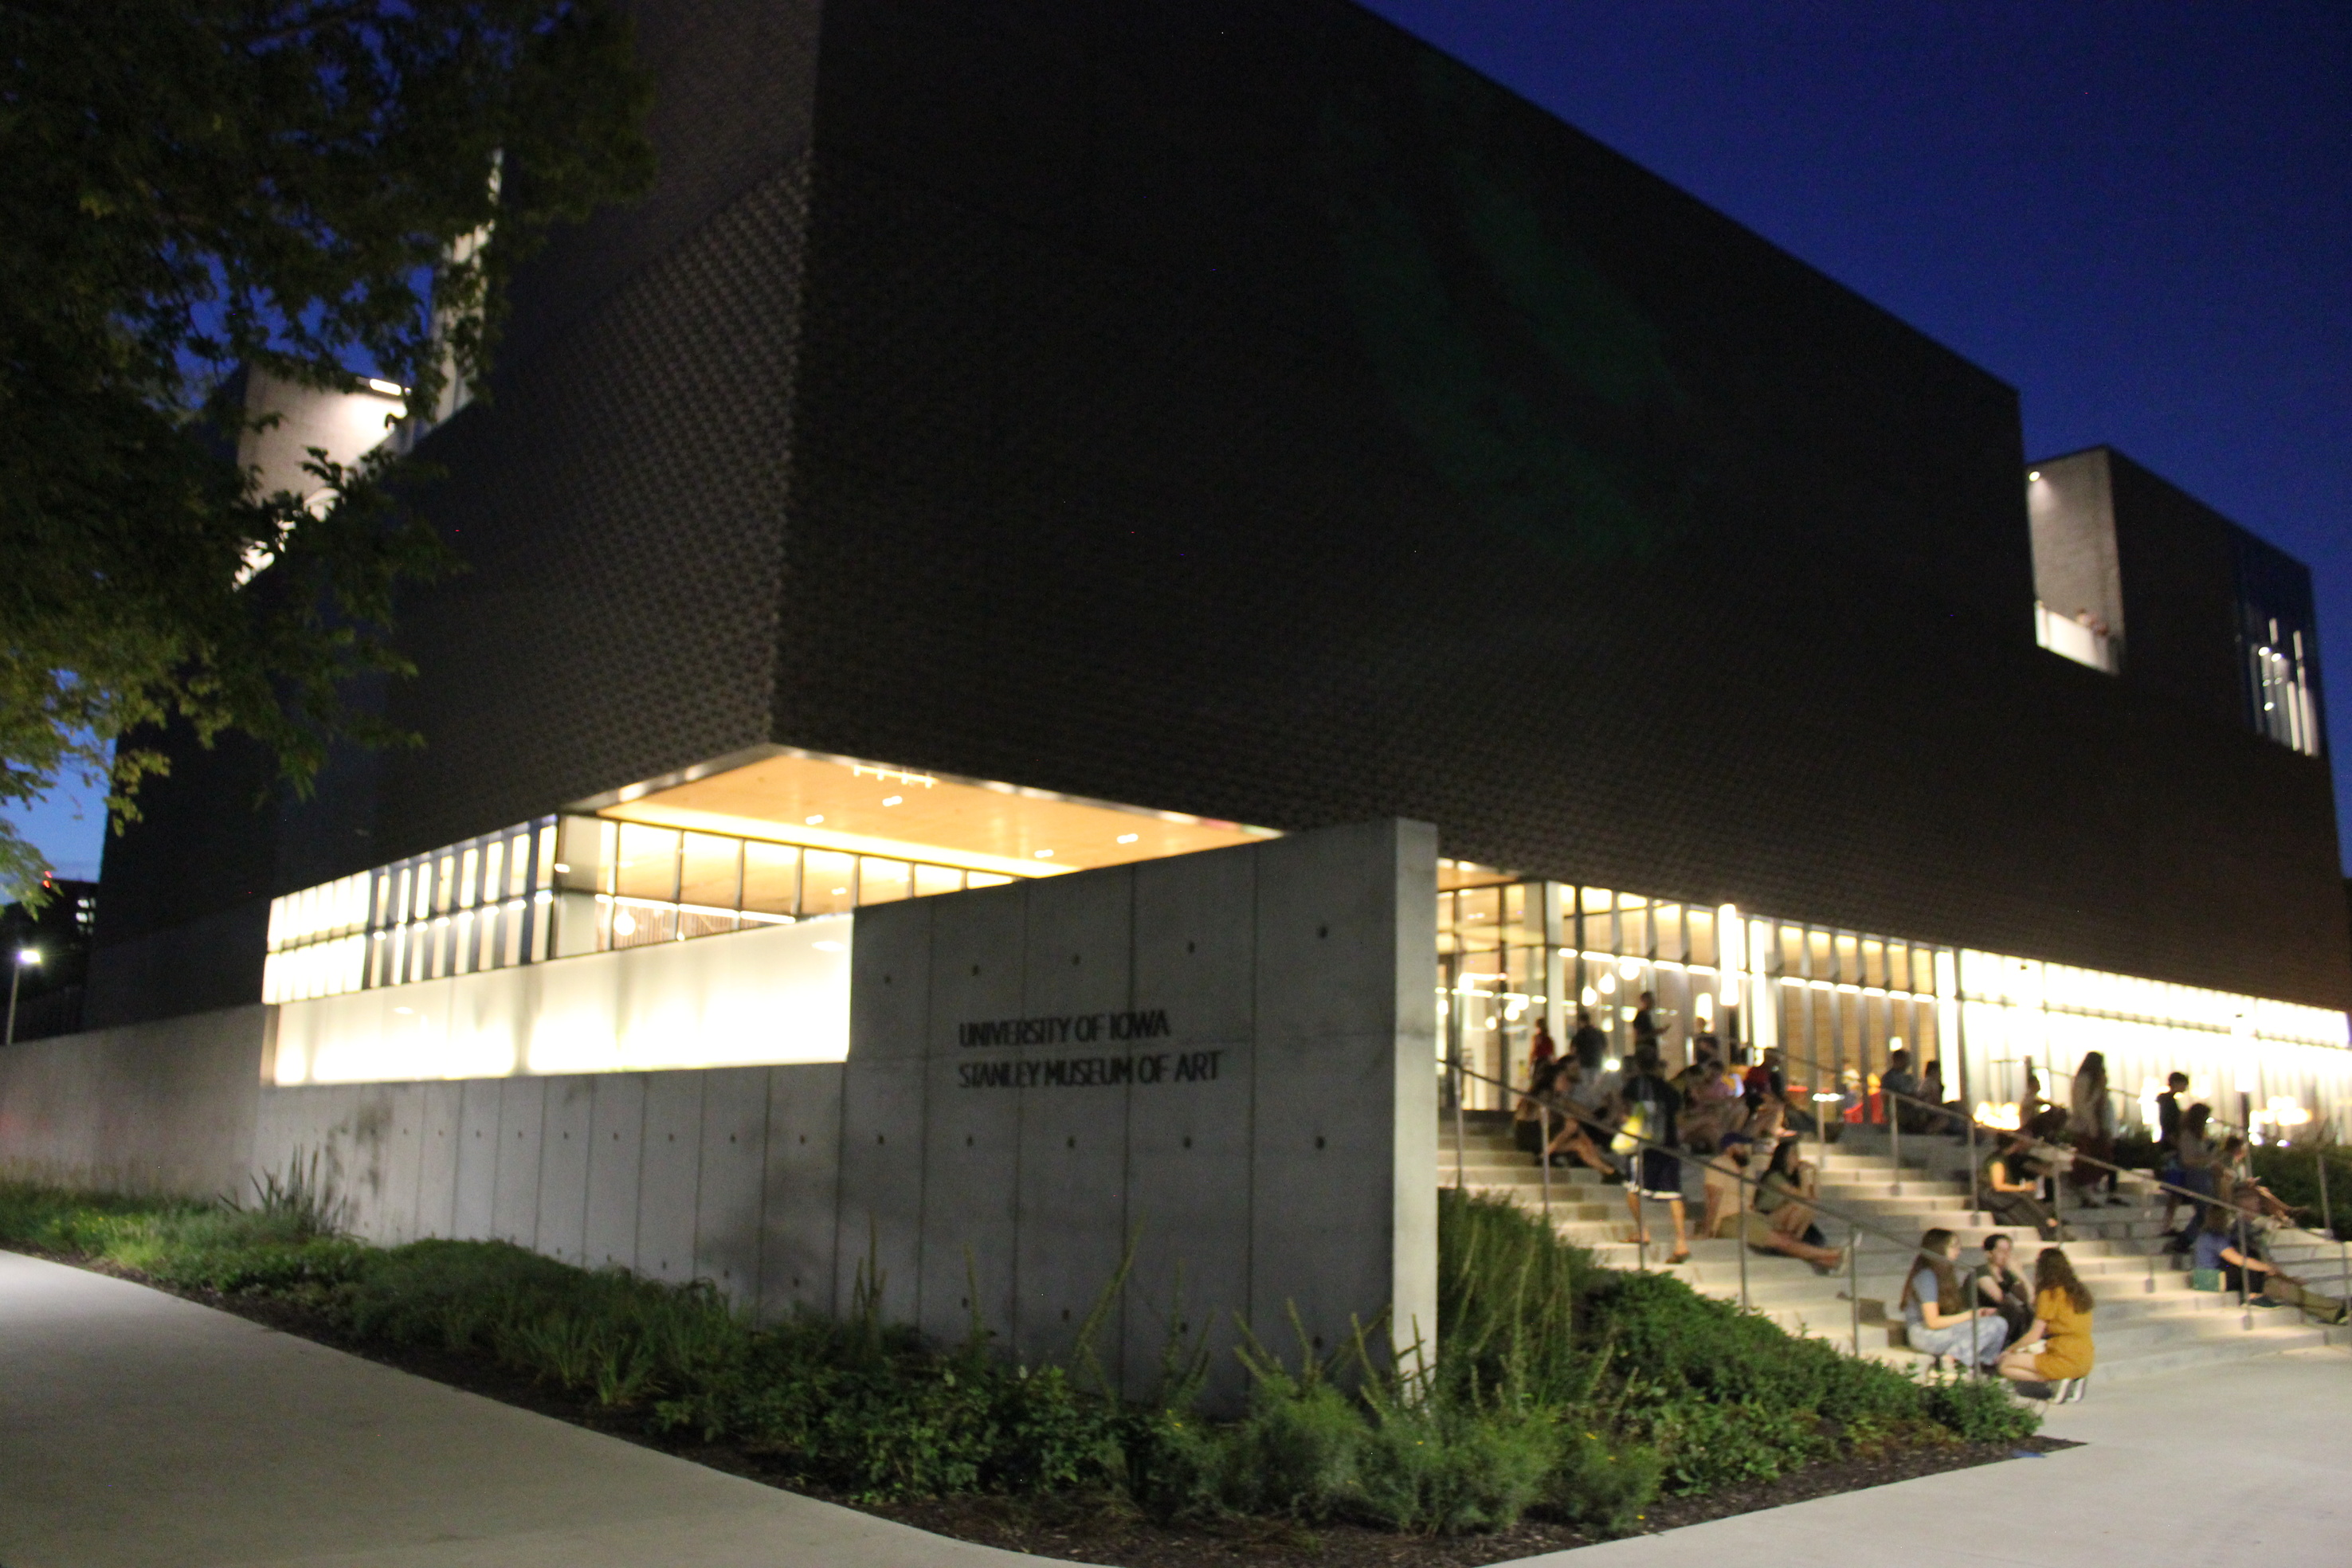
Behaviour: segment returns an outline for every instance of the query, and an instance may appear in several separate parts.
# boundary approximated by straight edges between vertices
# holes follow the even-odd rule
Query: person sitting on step
[[[2243,1183],[2235,1191],[2232,1205],[2211,1205],[2194,1247],[2196,1268],[2220,1271],[2224,1288],[2232,1293],[2253,1290],[2252,1302],[2267,1307],[2294,1306],[2311,1318],[2332,1326],[2347,1321],[2347,1304],[2313,1290],[2280,1268],[2264,1255],[2263,1237],[2268,1227],[2262,1208],[2262,1190],[2254,1184]]]
[[[1982,1243],[1986,1259],[1970,1274],[1970,1283],[1978,1293],[1979,1303],[1992,1305],[2007,1325],[2009,1343],[2021,1344],[2034,1318],[2032,1289],[2023,1273],[2012,1265],[2013,1243],[2006,1233],[1994,1232]]]
[[[1776,1145],[1764,1175],[1757,1185],[1745,1190],[1752,1196],[1752,1205],[1744,1198],[1737,1209],[1734,1233],[1746,1247],[1799,1258],[1826,1274],[1843,1265],[1844,1249],[1829,1247],[1814,1219],[1811,1168],[1795,1158],[1795,1142],[1791,1141]]]
[[[1596,1122],[1586,1118],[1597,1117],[1601,1108],[1587,1102],[1589,1098],[1580,1092],[1585,1087],[1585,1073],[1574,1057],[1559,1062],[1554,1079],[1555,1092],[1550,1103],[1555,1135],[1541,1157],[1555,1166],[1567,1165],[1573,1159],[1601,1173],[1605,1182],[1617,1178],[1617,1168],[1602,1151],[1595,1138]]]
[[[1999,1368],[2002,1376],[2027,1386],[2020,1391],[2034,1394],[2033,1384],[2043,1385],[2038,1396],[2049,1397],[2049,1384],[2087,1376],[2095,1360],[2091,1326],[2095,1300],[2077,1277],[2062,1248],[2045,1247],[2038,1256],[2035,1272],[2034,1320],[2021,1342],[2001,1358]]]
[[[1909,1345],[1916,1351],[1937,1358],[1954,1358],[1966,1365],[1988,1370],[1997,1363],[2010,1334],[1995,1306],[1971,1304],[1972,1293],[1963,1283],[1955,1266],[1960,1240],[1952,1231],[1939,1227],[1923,1233],[1916,1260],[1900,1299]]]
[[[1518,1096],[1514,1109],[1513,1126],[1515,1146],[1522,1152],[1538,1156],[1546,1141],[1543,1131],[1547,1100],[1557,1098],[1563,1063],[1555,1058],[1546,1058],[1533,1063],[1528,1089]],[[1560,1118],[1555,1110],[1550,1117],[1556,1126]]]
[[[2033,1145],[2032,1136],[2021,1131],[2004,1132],[1979,1170],[1976,1206],[1990,1214],[2000,1225],[2032,1227],[2044,1241],[2058,1237],[2059,1221],[2037,1196],[2038,1176],[2028,1169],[2028,1152]]]

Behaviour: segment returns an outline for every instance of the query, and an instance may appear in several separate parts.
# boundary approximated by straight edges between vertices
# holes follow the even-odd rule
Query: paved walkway
[[[2085,1443],[2085,1447],[1936,1476],[1523,1562],[1573,1568],[1721,1568],[1726,1563],[1780,1563],[1816,1568],[2243,1568],[2352,1563],[2352,1352],[2319,1348],[2231,1364],[2149,1376],[2102,1389],[2095,1377],[2084,1402],[2052,1410],[2045,1432]]]
[[[993,1568],[1045,1561],[957,1542],[774,1489],[439,1385],[127,1283],[0,1251],[0,1563],[8,1568],[384,1566],[388,1568]],[[2352,1504],[2344,1483],[2352,1429],[2352,1352],[2326,1349],[2121,1384],[2053,1413],[2048,1430],[2089,1446],[1528,1561],[1572,1568],[1661,1568],[1770,1560],[1839,1568],[2220,1568],[2352,1561]]]
[[[0,1251],[0,1563],[8,1568],[213,1568],[217,1565],[418,1568],[988,1568],[1041,1561],[951,1541],[748,1481],[440,1385],[125,1282]]]

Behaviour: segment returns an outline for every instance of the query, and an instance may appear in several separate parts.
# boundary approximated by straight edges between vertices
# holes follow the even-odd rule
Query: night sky
[[[1738,219],[2020,388],[2030,458],[2108,442],[2307,563],[2315,573],[2341,821],[2352,816],[2352,5],[2320,3],[2160,4],[2158,0],[2053,0],[2041,4],[1905,0],[1370,0],[1376,9]],[[55,806],[34,816],[44,847],[69,875],[95,868],[98,824]]]
[[[1751,227],[2019,388],[2029,458],[2110,444],[2309,564],[2315,578],[2340,823],[2352,820],[2352,5],[2060,0],[2039,4],[1908,0],[1365,0],[1376,10]]]

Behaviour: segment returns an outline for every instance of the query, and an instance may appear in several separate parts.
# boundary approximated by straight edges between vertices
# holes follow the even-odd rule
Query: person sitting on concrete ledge
[[[1916,1263],[1907,1279],[1899,1302],[1906,1326],[1906,1338],[1911,1349],[1937,1358],[1954,1358],[1965,1364],[1989,1371],[1997,1364],[2010,1333],[1996,1307],[1971,1304],[1972,1292],[1964,1285],[1954,1264],[1960,1247],[1958,1236],[1941,1227],[1927,1230],[1922,1237]]]
[[[1706,1163],[1704,1176],[1705,1205],[1699,1234],[1709,1238],[1720,1238],[1732,1229],[1737,1216],[1746,1206],[1747,1184],[1740,1179],[1747,1170],[1751,1154],[1751,1142],[1740,1132],[1724,1134],[1717,1150]]]
[[[2046,1247],[2038,1256],[2035,1276],[2034,1320],[2021,1342],[2000,1359],[1999,1370],[2001,1375],[2021,1385],[2020,1392],[2033,1397],[2051,1397],[2053,1384],[2086,1377],[2095,1360],[2090,1322],[2095,1300],[2079,1279],[2062,1248]]]
[[[2034,1139],[2025,1131],[2004,1132],[1979,1171],[1976,1206],[1990,1214],[2001,1226],[2032,1226],[2044,1241],[2059,1238],[2060,1222],[2036,1194],[2039,1180],[2024,1167]]]
[[[2233,1293],[2253,1290],[2252,1302],[2267,1307],[2294,1306],[2310,1318],[2332,1326],[2347,1321],[2347,1304],[2312,1290],[2264,1257],[2262,1237],[2266,1227],[2262,1210],[2262,1193],[2254,1184],[2243,1183],[2235,1189],[2233,1205],[2211,1205],[2195,1245],[2195,1267],[2220,1272],[2225,1289]]]

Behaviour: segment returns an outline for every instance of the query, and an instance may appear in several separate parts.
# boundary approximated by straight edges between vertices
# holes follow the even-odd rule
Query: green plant
[[[2332,1218],[2336,1237],[2352,1241],[2352,1148],[2332,1143],[2299,1142],[2285,1146],[2270,1144],[2252,1150],[2252,1169],[2257,1179],[2299,1213],[2298,1219],[2314,1230],[2321,1230],[2324,1218]],[[2326,1166],[2326,1203],[2321,1201],[2320,1174],[2323,1161]]]
[[[2013,1397],[2008,1379],[1953,1375],[1930,1378],[1922,1385],[1927,1415],[1964,1441],[1981,1443],[2014,1443],[2032,1436],[2039,1429],[2039,1416]]]

